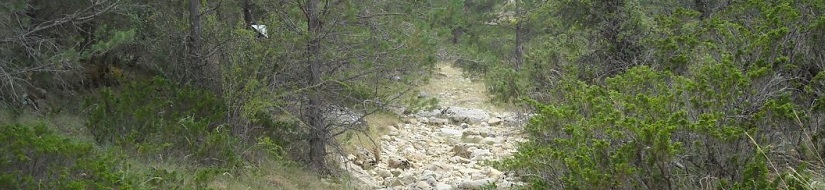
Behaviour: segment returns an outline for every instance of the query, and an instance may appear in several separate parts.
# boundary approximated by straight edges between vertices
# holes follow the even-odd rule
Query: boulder
[[[476,109],[459,107],[450,107],[442,111],[449,119],[455,122],[463,122],[473,124],[477,124],[488,120],[490,116],[486,111],[480,109]]]

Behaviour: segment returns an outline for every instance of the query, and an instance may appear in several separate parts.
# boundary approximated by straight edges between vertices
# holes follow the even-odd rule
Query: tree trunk
[[[457,28],[453,28],[451,32],[452,33],[452,37],[451,40],[452,44],[457,44],[461,35],[463,32],[463,28],[459,27],[455,27]]]
[[[523,23],[526,18],[522,9],[522,3],[518,1],[515,1],[516,11],[516,15],[518,19],[515,29],[515,35],[514,58],[514,70],[519,71],[522,64],[523,64],[524,60],[523,56],[524,52],[523,44],[525,40],[524,37],[524,29]]]
[[[707,3],[706,0],[694,0],[694,4],[696,11],[701,12],[700,19],[704,19],[708,17],[710,13],[710,10],[707,9],[709,8]]]
[[[523,46],[524,40],[524,28],[521,20],[516,24],[515,33],[516,38],[515,40],[514,55],[515,63],[514,61],[515,70],[519,72],[520,68],[524,61],[524,56],[523,58],[524,50]]]
[[[190,59],[194,65],[184,67],[188,68],[201,68],[203,65],[203,60],[201,50],[203,44],[201,40],[202,35],[200,17],[200,0],[189,0],[190,24],[191,29],[190,34],[191,39],[190,53]],[[189,73],[193,71],[186,71],[187,75],[192,73]],[[192,80],[190,79],[184,79],[182,80]]]
[[[243,11],[243,18],[245,23],[245,27],[252,29],[251,27],[252,23],[253,22],[254,22],[252,14],[252,5],[251,0],[244,0]]]
[[[326,163],[326,148],[328,132],[324,123],[321,117],[321,113],[320,109],[323,104],[318,86],[321,82],[320,78],[321,56],[320,42],[321,24],[319,19],[318,0],[309,0],[306,5],[306,10],[310,40],[307,46],[307,64],[308,68],[306,74],[309,78],[307,86],[311,88],[309,96],[308,109],[306,113],[305,118],[311,130],[311,136],[309,140],[310,146],[310,161],[309,166],[315,173],[323,174],[327,172]]]

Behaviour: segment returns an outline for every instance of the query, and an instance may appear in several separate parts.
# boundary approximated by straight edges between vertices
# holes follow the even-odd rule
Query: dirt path
[[[487,161],[498,160],[512,155],[516,150],[516,143],[525,141],[518,133],[522,128],[515,113],[491,103],[484,84],[480,81],[474,81],[465,77],[460,69],[443,62],[437,65],[436,73],[428,84],[420,87],[422,95],[439,99],[439,109],[424,111],[418,113],[405,115],[405,122],[390,126],[388,134],[380,137],[380,150],[362,150],[343,159],[351,174],[362,181],[373,189],[479,189],[494,183],[499,190],[523,184],[515,178],[484,164]],[[376,163],[374,152],[380,152]]]
[[[432,78],[430,83],[419,88],[420,91],[432,96],[437,96],[442,106],[455,106],[487,110],[490,112],[504,112],[505,109],[492,104],[490,100],[490,96],[487,92],[485,84],[479,80],[477,81],[464,77],[462,70],[453,66],[449,63],[441,62],[436,67],[436,75]]]

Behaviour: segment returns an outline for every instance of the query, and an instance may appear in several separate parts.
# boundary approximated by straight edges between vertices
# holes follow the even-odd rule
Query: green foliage
[[[169,170],[156,168],[152,168],[147,174],[144,174],[149,178],[142,185],[149,188],[154,189],[182,189],[183,184],[184,180],[183,176],[178,172],[173,170]]]
[[[487,82],[488,91],[494,93],[497,99],[506,101],[517,99],[523,95],[531,85],[528,77],[521,72],[519,72],[509,66],[499,65],[493,65],[490,71],[486,74],[484,78]]]
[[[515,157],[501,163],[505,168],[548,177],[527,179],[538,186],[562,186],[573,189],[595,188],[600,189],[618,188],[623,189],[650,188],[654,189],[691,188],[690,184],[682,183],[710,175],[723,179],[716,184],[725,188],[761,189],[776,188],[783,179],[770,178],[765,155],[743,134],[770,130],[762,127],[755,128],[749,123],[763,121],[780,121],[786,118],[785,114],[773,114],[769,116],[755,117],[738,100],[750,88],[751,80],[728,63],[702,65],[691,78],[655,71],[648,67],[635,67],[620,75],[607,79],[604,85],[590,85],[572,78],[566,78],[555,85],[559,100],[552,104],[533,103],[539,114],[532,119],[526,129],[530,137],[529,142],[522,145]],[[762,105],[759,112],[791,112],[796,109],[778,101]],[[731,119],[725,115],[741,115],[752,119],[743,120]],[[724,167],[715,166],[714,162],[720,162]],[[731,175],[737,171],[743,171],[741,175]]]
[[[406,104],[405,109],[403,112],[405,114],[409,114],[416,113],[420,111],[434,110],[439,109],[438,104],[438,99],[434,97],[427,98],[427,97],[420,96],[416,96],[414,97],[410,97],[410,98],[406,100]]]
[[[152,153],[159,153],[168,152],[181,155],[193,154],[195,159],[201,163],[225,165],[229,166],[238,164],[240,160],[234,151],[235,138],[230,135],[223,122],[225,108],[220,100],[208,92],[189,87],[181,87],[161,78],[155,78],[148,81],[136,81],[125,85],[122,89],[116,90],[104,87],[96,98],[87,100],[90,110],[87,127],[98,143],[109,143],[132,148],[139,152]]]
[[[19,189],[130,189],[133,182],[128,179],[122,178],[123,174],[118,168],[117,159],[114,155],[97,149],[90,143],[76,141],[49,131],[44,125],[24,125],[16,124],[0,126],[0,151],[0,183],[4,188]]]

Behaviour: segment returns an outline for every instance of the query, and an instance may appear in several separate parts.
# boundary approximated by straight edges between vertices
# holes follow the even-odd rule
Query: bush
[[[809,181],[803,177],[771,177],[768,173],[775,172],[781,174],[789,168],[798,167],[793,161],[782,161],[783,165],[765,164],[771,161],[785,160],[790,147],[776,147],[801,134],[797,131],[776,131],[775,126],[791,119],[796,108],[784,98],[743,100],[744,94],[752,94],[752,83],[765,75],[753,72],[743,74],[727,61],[695,67],[693,77],[676,76],[668,72],[655,71],[647,67],[635,67],[620,75],[607,79],[604,86],[587,84],[572,78],[566,78],[557,85],[558,101],[550,105],[533,102],[538,112],[526,128],[531,141],[521,145],[515,157],[501,163],[505,168],[529,174],[532,184],[543,189],[549,187],[563,187],[573,189],[689,189],[709,187],[750,189],[791,188]]]
[[[233,151],[237,140],[229,134],[228,129],[223,124],[226,110],[221,100],[210,92],[186,86],[179,86],[161,78],[154,78],[153,80],[132,82],[119,89],[105,88],[101,90],[98,96],[87,101],[91,110],[88,119],[87,127],[98,143],[109,143],[132,148],[139,152],[146,153],[162,153],[183,156],[193,155],[195,160],[211,165],[215,164],[228,165],[239,164],[240,160]]]
[[[124,175],[119,169],[116,157],[109,153],[99,151],[90,143],[78,142],[51,132],[43,125],[37,125],[31,126],[17,124],[0,127],[0,152],[0,187],[14,189],[130,189],[132,182],[120,177]]]

